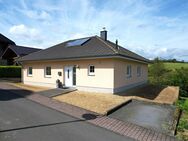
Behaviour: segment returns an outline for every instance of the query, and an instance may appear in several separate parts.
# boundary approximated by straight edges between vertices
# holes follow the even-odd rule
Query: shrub
[[[156,59],[154,63],[154,64],[151,65],[149,69],[149,77],[150,83],[160,85],[164,85],[179,86],[180,88],[180,96],[187,97],[188,97],[188,69],[186,68],[176,69],[166,70],[164,67],[164,65],[160,60]]]
[[[166,82],[164,82],[168,85],[172,85],[181,87],[180,88],[180,96],[188,97],[188,69],[180,68],[182,69],[177,69],[168,74],[168,76],[166,78]]]
[[[178,131],[183,132],[186,130],[188,130],[188,121],[187,117],[188,111],[188,99],[186,98],[182,98],[182,97],[177,101],[176,106],[178,107],[182,110],[182,114],[180,120],[179,121],[178,128],[177,126]],[[186,138],[188,137],[186,136],[184,136],[182,133],[181,138],[187,137]]]
[[[160,61],[157,57],[154,61],[154,65],[153,63],[149,69],[149,75],[151,82],[151,83],[159,85],[162,85],[163,83],[164,76],[167,72],[167,70],[166,70],[164,65],[162,61]]]
[[[19,66],[0,66],[0,78],[10,77],[8,78],[13,77],[17,78],[15,77],[21,77],[21,67]]]

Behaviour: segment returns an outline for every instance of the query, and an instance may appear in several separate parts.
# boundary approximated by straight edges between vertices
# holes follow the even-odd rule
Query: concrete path
[[[120,121],[116,119],[110,118],[111,117],[97,115],[97,114],[68,104],[54,100],[44,96],[36,94],[30,94],[20,91],[20,89],[15,87],[10,86],[5,84],[3,88],[8,89],[15,93],[17,93],[23,96],[26,96],[26,98],[46,106],[47,107],[51,108],[56,110],[67,114],[80,119],[85,120],[88,122],[93,124],[104,128],[114,132],[118,134],[123,135],[126,137],[128,137],[132,138],[136,140],[143,141],[174,141],[176,140],[175,137],[171,136],[145,128],[131,123]]]
[[[111,114],[108,116],[110,117],[118,119],[122,121],[125,121],[133,123],[144,127],[147,128],[170,135],[174,135],[176,123],[178,117],[174,115],[177,113],[176,107],[173,105],[169,105],[165,104],[161,105],[162,104],[156,104],[148,102],[135,100],[132,100],[132,101],[128,103],[124,106],[115,111]]]
[[[131,141],[132,139],[114,133],[99,127],[93,125],[88,123],[83,120],[69,116],[68,115],[53,109],[47,107],[37,103],[15,94],[16,93],[10,92],[14,90],[14,92],[19,92],[22,94],[25,92],[20,90],[10,87],[5,84],[0,83],[0,141],[101,141]],[[27,95],[28,97],[28,92]],[[32,95],[35,96],[37,95]]]
[[[35,94],[39,94],[44,96],[51,97],[58,96],[59,95],[68,93],[77,90],[73,88],[62,89],[58,88],[54,89],[51,89],[43,91],[38,92]]]

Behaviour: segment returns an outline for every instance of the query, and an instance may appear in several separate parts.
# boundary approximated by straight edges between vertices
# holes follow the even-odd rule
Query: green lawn
[[[166,69],[171,70],[177,69],[181,69],[182,67],[187,68],[188,68],[188,63],[164,63]]]
[[[183,67],[184,68],[188,68],[188,63],[164,63],[166,69],[168,70],[181,69]],[[150,67],[152,64],[149,65],[149,66]]]

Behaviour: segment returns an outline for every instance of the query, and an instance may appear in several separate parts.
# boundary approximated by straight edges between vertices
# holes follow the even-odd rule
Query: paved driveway
[[[11,140],[18,141],[53,141],[51,140],[60,141],[64,140],[69,141],[100,141],[98,140],[106,141],[104,140],[111,141],[130,141],[131,139],[114,133],[99,127],[90,124],[80,120],[54,110],[50,109],[46,107],[21,97],[7,90],[3,90],[0,81],[0,141],[13,141]]]
[[[118,119],[122,121],[125,121],[139,125],[146,128],[155,130],[156,131],[165,133],[173,136],[175,131],[175,124],[177,120],[175,115],[177,111],[176,112],[176,107],[173,105],[165,105],[152,103],[134,100],[133,100],[127,104],[114,112],[108,116],[110,117]]]

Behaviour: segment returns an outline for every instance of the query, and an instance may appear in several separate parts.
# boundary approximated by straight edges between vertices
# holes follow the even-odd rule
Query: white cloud
[[[44,40],[44,36],[41,36],[41,34],[39,30],[35,28],[31,28],[27,26],[23,25],[25,24],[21,24],[19,25],[15,25],[11,27],[10,26],[9,32],[12,37],[13,37],[13,39],[16,43],[17,44],[21,45],[30,46],[41,47],[42,44]],[[21,42],[18,42],[19,41]]]
[[[12,34],[17,35],[15,36],[27,37],[34,38],[32,37],[37,37],[39,35],[39,31],[38,30],[34,28],[30,28],[24,25],[25,24],[21,24],[19,25],[15,25],[11,27],[10,26],[9,32]]]

